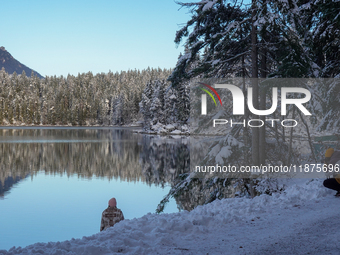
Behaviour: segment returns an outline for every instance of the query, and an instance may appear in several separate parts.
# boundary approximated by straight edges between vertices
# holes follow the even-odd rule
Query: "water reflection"
[[[20,177],[16,176],[7,176],[9,177],[5,177],[4,180],[0,181],[0,198],[2,198],[4,197],[4,193],[10,190],[12,186],[19,182],[21,179]]]
[[[232,186],[224,180],[217,181],[211,180],[212,184],[200,179],[191,180],[188,184],[183,181],[189,171],[190,161],[189,139],[144,135],[133,133],[131,129],[63,128],[43,128],[37,129],[25,128],[23,129],[0,129],[0,152],[2,156],[0,160],[0,196],[4,196],[14,184],[26,178],[35,176],[41,171],[53,175],[77,176],[81,178],[90,179],[96,177],[132,182],[143,182],[150,186],[154,184],[163,188],[167,185],[171,187],[171,191],[177,191],[179,185],[186,186],[178,192],[169,193],[165,200],[161,202],[158,212],[162,212],[170,197],[174,197],[179,209],[191,210],[197,206],[219,198],[234,196]],[[156,210],[156,206],[152,210]]]
[[[140,155],[143,175],[147,183],[152,183],[163,186],[167,183],[174,184],[175,179],[181,174],[189,172],[190,156],[188,145],[188,139],[186,138],[179,140],[178,139],[162,138],[158,136],[143,136],[142,143],[142,151]]]
[[[38,172],[42,170],[49,174],[71,176],[75,174],[82,178],[103,177],[110,179],[118,179],[131,182],[141,181],[150,185],[155,184],[164,187],[165,183],[170,183],[180,174],[188,171],[189,161],[189,150],[185,139],[179,139],[163,138],[137,134],[128,129],[77,129],[73,128],[67,129],[63,128],[49,129],[45,128],[31,129],[0,129],[0,152],[2,156],[0,160],[0,195],[9,190],[12,185],[28,176],[33,176]]]
[[[169,186],[173,186],[178,176],[188,171],[189,161],[189,150],[186,139],[176,139],[144,135],[133,133],[131,129],[99,128],[2,128],[0,132],[0,196],[1,212],[0,223],[6,231],[0,235],[0,249],[8,249],[15,245],[25,246],[35,242],[60,241],[74,237],[78,238],[99,232],[99,225],[102,210],[106,208],[108,198],[115,196],[127,219],[140,217],[149,212],[155,212],[157,205],[167,193]],[[172,200],[165,212],[177,212],[176,202]],[[26,208],[24,216],[20,214],[22,207]],[[41,229],[48,225],[50,230]],[[55,218],[51,224],[51,217]]]

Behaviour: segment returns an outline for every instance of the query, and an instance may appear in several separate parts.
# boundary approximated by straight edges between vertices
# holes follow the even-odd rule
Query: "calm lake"
[[[186,138],[180,138],[152,136],[133,133],[131,128],[54,128],[47,127],[39,128],[6,128],[0,128],[0,224],[2,230],[0,234],[0,249],[8,249],[14,246],[25,246],[38,242],[60,241],[92,235],[99,232],[102,211],[107,207],[108,200],[114,196],[117,200],[117,207],[121,209],[126,219],[131,219],[142,216],[148,213],[154,213],[159,203],[169,191],[174,179],[180,174],[188,171],[189,157],[189,151]],[[181,203],[171,199],[165,208],[164,213],[176,212],[182,209]]]

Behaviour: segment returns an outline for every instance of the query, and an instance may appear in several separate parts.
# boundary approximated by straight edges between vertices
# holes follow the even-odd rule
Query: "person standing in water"
[[[123,214],[121,210],[117,208],[117,203],[115,198],[113,198],[109,200],[108,204],[108,208],[105,209],[102,214],[100,230],[101,231],[105,230],[110,227],[114,226],[114,225],[122,220],[124,220],[124,218]]]

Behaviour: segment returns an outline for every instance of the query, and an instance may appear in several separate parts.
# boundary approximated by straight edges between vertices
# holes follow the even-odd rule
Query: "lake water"
[[[178,139],[144,135],[132,133],[132,129],[107,128],[31,128],[0,128],[0,223],[1,227],[0,240],[0,249],[8,249],[14,246],[25,246],[38,242],[60,241],[92,235],[99,232],[101,213],[107,206],[108,200],[114,196],[117,200],[117,207],[121,209],[126,219],[131,219],[142,216],[150,212],[154,213],[159,203],[168,192],[174,179],[180,174],[188,170],[189,154],[186,139]],[[171,200],[163,212],[167,213],[179,211],[181,207],[175,200]]]

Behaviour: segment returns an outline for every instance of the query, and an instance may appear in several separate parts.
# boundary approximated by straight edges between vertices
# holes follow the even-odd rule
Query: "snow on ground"
[[[87,237],[61,242],[38,243],[22,248],[13,248],[8,251],[0,251],[0,254],[137,254],[340,254],[338,219],[340,215],[340,199],[333,196],[334,192],[322,187],[322,179],[292,179],[290,180],[279,180],[288,184],[284,192],[267,195],[263,195],[253,198],[232,198],[214,201],[210,204],[198,207],[190,212],[185,211],[171,214],[148,214],[138,219],[126,220],[103,232]]]
[[[150,134],[169,135],[173,134],[176,135],[181,135],[188,136],[189,134],[189,126],[186,124],[182,125],[170,124],[165,125],[161,123],[158,122],[157,124],[151,126],[150,129],[146,130],[137,130],[134,132],[139,133]]]

